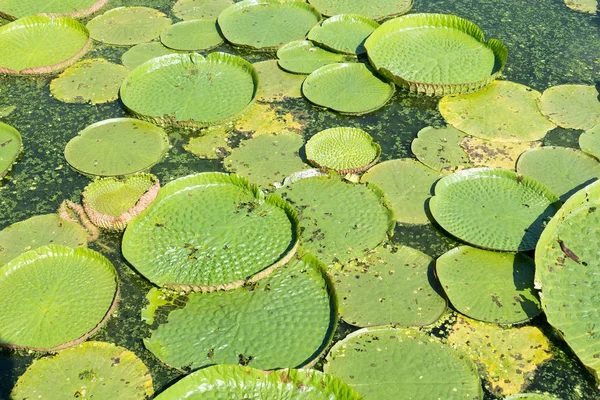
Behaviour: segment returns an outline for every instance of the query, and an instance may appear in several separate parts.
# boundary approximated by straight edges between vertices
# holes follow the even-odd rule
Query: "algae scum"
[[[600,174],[600,19],[595,1],[446,1],[228,0],[66,1],[40,6],[38,1],[0,1],[0,91],[0,373],[0,398],[179,399],[186,392],[202,398],[345,399],[478,398],[600,399],[597,387],[600,368],[598,273]]]

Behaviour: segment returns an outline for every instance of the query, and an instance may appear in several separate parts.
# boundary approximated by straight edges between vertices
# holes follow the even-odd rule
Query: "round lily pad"
[[[439,105],[440,111],[447,123],[468,134],[483,139],[505,141],[530,141],[537,140],[545,136],[547,132],[555,128],[555,125],[540,113],[537,102],[542,94],[524,85],[508,81],[498,81],[475,93],[446,97],[442,98]]]
[[[164,130],[150,123],[130,118],[116,118],[98,122],[88,126],[66,144],[65,151],[65,158],[70,165],[81,173],[96,176],[115,176],[128,175],[148,169],[163,158],[170,146],[168,138]]]
[[[278,135],[261,135],[242,142],[224,161],[224,167],[228,170],[246,178],[250,181],[266,188],[274,186],[274,183],[281,183],[285,177],[296,171],[308,168],[308,165],[303,162],[299,155],[300,150],[304,143],[303,137],[294,133],[284,132]]]
[[[532,178],[521,176],[510,170],[484,168],[473,168],[457,172],[438,181],[435,187],[435,195],[431,199],[429,205],[432,214],[438,224],[452,235],[470,244],[489,249],[509,251],[526,251],[534,248],[545,225],[560,207],[559,198],[540,182]]]
[[[278,64],[281,68],[290,72],[301,74],[309,74],[323,66],[335,63],[340,63],[346,61],[346,57],[341,54],[331,52],[316,46],[311,42],[307,40],[300,40],[290,42],[280,47],[277,52]]]
[[[337,128],[330,128],[317,133],[306,143],[305,150],[308,161],[316,167],[324,167],[335,170],[341,174],[354,173],[366,170],[376,163],[381,153],[381,148],[378,143],[374,143],[372,137],[366,132],[361,129],[349,127],[339,127]]]
[[[258,188],[241,177],[219,173],[201,173],[180,178],[169,183],[163,187],[154,203],[139,216],[129,223],[124,235],[122,245],[123,255],[140,273],[157,285],[174,285],[203,291],[220,288],[233,288],[243,285],[248,278],[259,279],[287,260],[295,252],[298,230],[295,212],[279,196],[271,195],[265,198]],[[197,212],[200,204],[203,212]]]
[[[216,20],[221,12],[234,3],[233,0],[177,0],[172,9],[175,16],[184,20],[207,19]]]
[[[99,104],[113,101],[117,99],[120,85],[129,72],[127,68],[121,65],[115,64],[103,59],[86,59],[68,68],[50,83],[50,90],[53,96],[59,100],[68,103],[83,103],[88,102],[92,104]]]
[[[376,70],[397,84],[414,92],[437,96],[471,92],[485,87],[501,74],[507,57],[507,50],[501,42],[493,38],[485,42],[483,32],[472,22],[453,15],[439,14],[412,14],[387,21],[374,31],[365,43],[370,62]]]
[[[434,170],[413,159],[398,159],[383,162],[376,165],[366,172],[361,178],[361,182],[372,182],[382,189],[388,202],[394,213],[394,217],[397,222],[412,224],[424,224],[429,223],[425,203],[431,197],[433,184],[444,175]]]
[[[6,228],[0,232],[0,266],[4,265],[16,257],[30,250],[35,249],[41,246],[52,244],[67,246],[73,248],[87,246],[86,231],[78,224],[68,221],[63,220],[56,214],[46,214],[32,217],[26,220],[15,223]]]
[[[363,64],[357,63],[337,63],[324,66],[311,73],[305,80],[302,86],[302,94],[313,103],[343,113],[355,115],[362,115],[377,110],[385,105],[391,98],[395,90],[393,84],[384,81]]]
[[[301,86],[306,76],[286,72],[279,67],[276,60],[268,60],[259,62],[253,64],[258,74],[259,82],[257,100],[265,102],[271,102],[282,101],[289,98],[298,98],[302,97],[301,92]]]
[[[461,313],[475,319],[487,322],[501,324],[513,324],[525,322],[538,315],[541,311],[540,303],[534,288],[534,262],[530,257],[519,253],[505,253],[488,251],[467,246],[459,246],[440,256],[436,262],[436,272],[442,286],[453,306]]]
[[[131,70],[151,59],[165,55],[178,53],[178,51],[165,47],[161,42],[153,42],[149,43],[142,43],[132,47],[121,56],[121,63]]]
[[[456,350],[436,339],[416,330],[383,327],[381,328],[365,328],[352,333],[343,340],[335,344],[327,356],[327,362],[324,367],[324,371],[341,379],[347,383],[366,399],[481,399],[483,395],[476,368],[472,361]]]
[[[559,126],[566,128],[586,130],[600,124],[600,102],[599,98],[600,94],[595,86],[581,85],[561,85],[547,88],[539,99],[539,106],[540,110],[546,117]]]
[[[54,17],[61,16],[76,18],[81,18],[93,14],[105,5],[108,0],[65,0],[49,1],[27,0],[3,0],[0,12],[0,17],[11,20],[37,14],[43,14]]]
[[[446,300],[443,296],[441,288],[434,275],[433,259],[425,254],[409,247],[388,245],[375,248],[364,260],[351,262],[342,266],[335,266],[329,270],[340,303],[339,307],[341,318],[347,323],[362,327],[378,325],[422,326],[434,323],[446,309]]]
[[[339,379],[316,370],[306,369],[302,370],[288,369],[267,372],[245,366],[231,365],[216,365],[196,371],[176,383],[158,396],[155,400],[178,400],[195,395],[204,399],[221,399],[225,396],[232,398],[253,398],[287,400],[312,399],[345,400],[358,400],[363,399],[353,389]]]
[[[579,145],[582,150],[587,153],[597,158],[600,158],[600,124],[586,131],[579,136]]]
[[[122,84],[120,94],[124,105],[135,114],[161,124],[171,124],[195,127],[212,125],[232,119],[246,109],[255,97],[258,80],[256,72],[252,65],[240,57],[223,53],[218,52],[209,54],[206,58],[198,54],[172,54],[148,61],[134,69]]]
[[[143,400],[154,393],[152,385],[152,378],[146,366],[134,353],[124,348],[109,343],[90,341],[81,344],[75,347],[63,350],[53,356],[39,359],[33,362],[18,380],[11,393],[11,398],[17,399],[86,398]]]
[[[461,141],[460,146],[467,155],[470,162],[474,167],[483,167],[502,168],[511,170],[515,170],[518,159],[520,155],[529,150],[538,148],[542,146],[541,141],[502,141],[482,139],[470,136],[467,136]]]
[[[321,16],[311,5],[299,1],[259,0],[244,0],[225,9],[218,17],[218,23],[227,41],[235,45],[246,46],[257,49],[273,49],[294,40],[303,39],[313,26],[319,22]]]
[[[0,122],[0,178],[2,178],[6,173],[12,169],[12,167],[22,150],[22,137],[18,131],[10,125]]]
[[[205,19],[194,19],[196,20],[183,21],[170,26],[163,31],[160,35],[161,42],[165,46],[176,50],[189,51],[193,51],[208,50],[216,47],[222,44],[223,40],[218,32],[215,20]]]
[[[21,347],[39,350],[55,350],[76,344],[84,340],[95,331],[109,316],[116,302],[118,287],[116,271],[111,263],[102,255],[86,248],[73,249],[62,245],[47,245],[30,251],[19,256],[0,268],[0,291],[4,294],[0,298],[0,323],[2,327],[1,345],[11,347]]]
[[[529,150],[521,155],[518,160],[517,167],[517,172],[525,176],[529,176],[534,178],[545,184],[548,188],[558,195],[563,202],[574,193],[596,180],[600,177],[600,164],[597,159],[579,150],[570,148],[558,147],[541,147],[541,148]]]
[[[471,166],[467,153],[461,148],[460,143],[468,136],[451,126],[441,128],[427,127],[420,130],[417,137],[411,144],[411,150],[418,160],[427,166],[438,171],[451,171],[463,168],[467,168]]]
[[[318,357],[330,341],[336,322],[333,302],[329,295],[329,286],[321,266],[315,259],[306,257],[302,260],[295,259],[255,285],[249,285],[234,290],[190,294],[184,308],[170,312],[167,324],[159,325],[150,338],[144,340],[145,346],[164,363],[179,369],[195,369],[214,364],[241,364],[262,369],[294,368],[304,366]]]
[[[87,27],[92,38],[97,41],[108,44],[128,46],[150,41],[158,37],[163,30],[173,23],[165,14],[154,9],[146,7],[118,7],[110,10],[88,22]]]
[[[25,17],[0,27],[0,74],[46,74],[62,70],[73,63],[87,52],[90,42],[88,30],[80,22],[68,17],[54,18],[42,15]]]
[[[321,46],[336,52],[357,55],[365,53],[364,43],[366,39],[379,25],[377,22],[358,14],[343,14],[334,16],[325,20],[320,24],[312,28],[308,35],[308,39]]]
[[[328,16],[334,16],[340,14],[358,14],[376,20],[380,20],[389,17],[401,15],[407,13],[413,7],[413,0],[373,0],[366,2],[363,0],[309,0],[309,3],[313,5],[321,14]]]

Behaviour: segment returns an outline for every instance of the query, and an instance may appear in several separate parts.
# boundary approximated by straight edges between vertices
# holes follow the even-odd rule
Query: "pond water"
[[[554,85],[573,83],[595,85],[600,84],[600,17],[577,12],[567,8],[562,0],[469,0],[416,0],[413,12],[449,13],[471,20],[482,28],[488,38],[499,38],[510,51],[505,72],[506,79],[526,85],[540,91]],[[0,119],[19,130],[23,137],[24,152],[8,177],[0,187],[0,229],[35,215],[55,212],[64,199],[79,201],[82,190],[91,180],[70,169],[62,154],[67,142],[86,126],[103,119],[127,116],[123,106],[119,101],[101,105],[64,104],[50,96],[49,83],[54,76],[32,77],[2,76],[0,80],[0,111],[15,106],[14,111]],[[337,126],[360,127],[372,135],[382,148],[382,160],[411,157],[410,144],[419,130],[426,126],[441,126],[445,124],[437,108],[437,99],[413,96],[399,90],[385,107],[376,112],[360,117],[345,116],[313,107],[305,99],[286,100],[286,107],[295,111],[304,127],[305,139],[326,128]],[[158,393],[182,375],[162,365],[144,347],[141,339],[149,336],[150,329],[139,317],[145,302],[145,295],[152,285],[131,269],[120,254],[120,234],[103,234],[99,244],[90,244],[91,248],[104,254],[117,268],[121,284],[121,297],[116,314],[93,339],[110,342],[130,349],[144,361],[152,373],[155,389]],[[591,376],[555,335],[542,316],[532,322],[542,328],[556,346],[554,358],[543,365],[532,379],[528,389],[548,391],[563,399],[600,399]],[[164,184],[176,178],[195,172],[224,171],[221,160],[203,160],[182,149],[194,132],[170,126],[167,130],[173,146],[165,159],[150,169]],[[437,257],[456,245],[433,226],[406,226],[398,225],[392,242],[414,247],[433,257]],[[1,349],[0,354],[0,399],[7,398],[15,381],[39,354]],[[104,9],[120,6],[141,5],[156,8],[177,21],[171,10],[172,0],[111,0]],[[556,128],[543,139],[545,144],[577,147],[578,131]],[[95,44],[85,58],[104,58],[117,63],[128,48]],[[274,54],[254,52],[223,46],[215,50],[238,54],[252,62],[274,58]],[[334,339],[341,339],[352,327],[341,325]],[[500,398],[486,390],[486,398]]]

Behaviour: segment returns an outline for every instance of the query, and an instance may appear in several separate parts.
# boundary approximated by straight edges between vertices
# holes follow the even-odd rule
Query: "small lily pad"
[[[201,133],[201,136],[190,138],[188,144],[184,146],[185,150],[203,159],[217,159],[222,158],[232,150],[229,146],[229,142],[228,140],[230,133],[228,130],[222,127],[216,127],[212,128],[209,128]]]
[[[588,130],[600,124],[600,102],[599,98],[600,94],[595,86],[581,85],[560,85],[546,89],[539,99],[539,107],[542,113],[553,122],[558,125],[565,128]]]
[[[108,0],[61,0],[51,1],[25,0],[4,0],[1,6],[0,17],[12,20],[36,14],[42,14],[53,17],[65,17],[80,18],[85,17],[94,13],[100,9],[106,4]]]
[[[334,16],[325,20],[319,25],[312,28],[308,35],[308,39],[317,44],[333,51],[348,54],[357,55],[365,53],[364,43],[366,39],[379,25],[377,22],[358,14],[344,14]]]
[[[169,48],[184,51],[193,51],[210,50],[224,43],[217,29],[216,21],[208,19],[194,19],[177,23],[166,28],[160,35],[161,43]]]
[[[600,158],[600,124],[586,131],[579,136],[579,145],[582,150],[587,153],[597,158]]]
[[[121,62],[128,68],[132,70],[133,69],[147,61],[154,58],[165,55],[178,53],[178,51],[165,47],[161,42],[152,42],[150,43],[142,43],[132,47],[121,56]]]
[[[511,170],[515,170],[518,159],[520,155],[529,150],[538,148],[542,146],[541,141],[523,142],[488,140],[467,136],[460,142],[460,146],[464,151],[473,167],[484,167],[501,168]]]
[[[273,102],[282,101],[289,98],[298,98],[302,97],[301,92],[301,86],[306,76],[296,74],[292,74],[282,70],[278,65],[276,60],[268,60],[259,62],[253,64],[258,74],[259,82],[257,100],[267,102]]]
[[[10,125],[0,122],[0,179],[13,168],[12,167],[22,150],[22,138],[19,132]]]
[[[413,0],[372,0],[368,2],[361,0],[309,0],[309,3],[313,5],[319,12],[326,16],[334,16],[340,14],[359,14],[371,19],[378,20],[407,13],[413,7]]]
[[[184,20],[207,19],[217,20],[217,18],[221,12],[234,3],[233,0],[177,0],[172,9],[175,16]]]
[[[418,160],[427,166],[438,171],[451,171],[472,166],[470,162],[467,153],[460,147],[460,143],[468,136],[451,126],[442,128],[426,127],[420,130],[411,144],[411,150]]]
[[[299,40],[290,42],[280,47],[277,52],[278,64],[281,68],[290,72],[301,74],[309,74],[323,66],[335,63],[345,62],[347,59],[344,55],[331,52],[316,46],[311,42],[307,40]]]

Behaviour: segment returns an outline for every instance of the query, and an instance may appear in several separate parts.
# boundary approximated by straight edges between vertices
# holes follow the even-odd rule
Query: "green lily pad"
[[[366,399],[482,399],[483,395],[475,365],[464,355],[436,339],[414,329],[380,328],[365,328],[352,333],[343,340],[335,344],[327,356],[327,362],[324,367],[324,371],[341,379],[347,383]]]
[[[138,271],[155,284],[204,291],[242,286],[249,279],[257,280],[270,273],[294,254],[298,237],[297,216],[288,204],[275,195],[265,196],[256,187],[241,177],[219,173],[201,173],[184,177],[170,182],[162,188],[157,199],[146,211],[129,223],[123,237],[122,248],[123,255]],[[202,204],[202,213],[197,212],[198,204]]]
[[[257,100],[265,102],[273,102],[282,101],[289,98],[298,98],[302,97],[301,92],[301,86],[306,76],[288,73],[280,68],[276,60],[268,60],[259,62],[253,64],[258,74],[259,82]]]
[[[146,366],[134,353],[122,347],[103,342],[91,341],[79,345],[75,347],[63,350],[53,356],[39,359],[33,362],[18,380],[11,393],[11,399],[55,399],[82,398],[143,400],[153,395],[152,378]]]
[[[218,17],[218,23],[226,40],[234,45],[245,46],[261,50],[274,49],[285,43],[304,38],[313,26],[319,22],[321,16],[311,5],[298,1],[260,0],[244,0],[225,9]]]
[[[178,51],[165,47],[161,42],[152,42],[148,43],[142,43],[132,47],[121,56],[121,63],[131,70],[151,59],[165,55],[179,53]]]
[[[600,204],[600,181],[596,181],[572,195],[547,225],[539,240],[535,253],[536,272],[535,279],[537,287],[543,290],[540,295],[543,309],[549,322],[559,333],[590,372],[600,381],[600,342],[597,338],[600,334],[597,329],[600,323],[597,307],[600,301],[597,287],[600,281],[598,270],[600,265],[597,253],[600,242],[600,223],[598,211]]]
[[[231,365],[217,365],[193,372],[172,386],[158,396],[155,400],[173,400],[198,398],[199,399],[221,399],[225,396],[232,398],[246,398],[288,400],[318,400],[322,399],[335,400],[359,400],[363,398],[346,384],[333,376],[314,370],[307,369],[301,370],[289,369],[267,372],[245,366]]]
[[[507,54],[506,48],[499,40],[491,39],[485,42],[482,30],[471,22],[453,15],[439,14],[412,14],[387,21],[374,31],[365,43],[370,62],[377,71],[400,86],[408,89],[412,92],[441,96],[452,94],[473,92],[486,86],[500,75],[506,62]]]
[[[505,395],[518,393],[530,382],[528,378],[534,374],[538,366],[552,357],[549,341],[540,329],[534,326],[526,326],[518,328],[507,328],[472,320],[458,315],[457,320],[448,336],[448,342],[468,354],[471,359],[485,371],[485,377],[491,389],[495,393]]]
[[[320,13],[326,16],[334,16],[340,14],[359,14],[371,19],[378,20],[407,13],[413,7],[413,0],[373,0],[366,2],[363,0],[309,0],[309,3],[315,7]]]
[[[198,54],[172,54],[148,61],[134,69],[122,84],[120,94],[124,105],[137,116],[148,119],[160,124],[172,124],[193,127],[213,125],[232,119],[242,113],[254,99],[258,82],[256,71],[252,65],[240,57],[223,53],[217,52],[209,54],[206,58]]]
[[[540,314],[541,308],[534,286],[534,262],[530,257],[519,253],[505,253],[488,251],[466,246],[461,246],[453,249],[439,257],[436,262],[436,274],[450,301],[457,311],[472,318],[487,322],[501,324],[513,324],[525,322]]]
[[[420,130],[411,144],[411,150],[418,160],[427,166],[438,171],[453,171],[459,169],[471,167],[467,153],[460,146],[461,142],[467,137],[464,133],[450,126],[441,128],[427,127]]]
[[[278,65],[285,70],[293,73],[304,74],[309,74],[323,66],[336,63],[346,62],[347,57],[341,54],[331,52],[316,46],[311,42],[307,40],[296,40],[288,43],[280,47],[277,51]]]
[[[51,244],[62,245],[73,248],[87,246],[86,231],[78,224],[68,221],[63,220],[56,214],[46,214],[32,217],[26,220],[15,223],[6,228],[0,232],[0,266],[4,265],[16,257],[28,251],[42,246]]]
[[[596,180],[600,177],[600,164],[597,159],[579,150],[570,148],[558,147],[541,147],[541,148],[530,150],[524,153],[519,157],[517,165],[517,172],[523,175],[532,177],[543,183],[551,190],[560,197],[563,202],[574,193]]]
[[[214,20],[206,19],[196,19],[177,23],[168,27],[160,34],[160,38],[163,45],[176,50],[189,51],[193,51],[210,50],[222,44],[223,40],[218,32],[216,24]]]
[[[0,122],[0,179],[13,168],[12,167],[22,150],[22,137],[18,131],[10,125]]]
[[[395,90],[394,85],[381,79],[362,63],[337,63],[324,66],[311,73],[305,80],[302,86],[302,93],[308,100],[320,106],[326,107],[339,112],[354,115],[362,115],[377,110],[385,105],[391,98]]]
[[[447,123],[468,134],[483,139],[505,141],[532,141],[540,139],[556,126],[540,113],[537,102],[542,94],[524,85],[508,81],[496,81],[485,88],[474,93],[441,98],[439,106],[440,111]]]
[[[329,342],[336,323],[334,302],[329,295],[330,288],[320,264],[314,259],[305,257],[302,261],[295,259],[255,285],[245,286],[235,290],[190,294],[186,306],[170,313],[166,324],[160,325],[144,343],[147,348],[164,363],[179,369],[194,369],[215,364],[241,364],[262,369],[294,368],[306,365],[320,355]]]
[[[232,151],[231,155],[224,160],[224,168],[246,178],[250,181],[266,188],[272,187],[276,183],[281,183],[283,179],[292,173],[309,167],[299,156],[300,149],[305,144],[303,139],[299,134],[284,132],[278,135],[261,135],[241,142],[240,146]]]
[[[59,16],[77,18],[85,17],[94,13],[104,6],[108,0],[58,0],[49,2],[36,0],[4,0],[1,6],[0,17],[12,20],[36,14],[44,14],[48,16],[57,17]]]
[[[99,227],[110,230],[123,230],[129,222],[138,215],[152,203],[158,194],[160,187],[158,179],[153,174],[135,174],[122,181],[113,177],[97,179],[86,187],[82,193],[84,210],[92,223]]]
[[[454,236],[470,244],[489,249],[508,251],[526,251],[534,248],[545,225],[560,207],[559,198],[540,182],[532,178],[521,176],[510,170],[484,168],[473,168],[457,172],[438,181],[435,187],[435,195],[431,199],[429,205],[431,213],[440,226]]]
[[[597,158],[600,158],[600,124],[586,131],[579,136],[579,145],[582,150],[587,153]]]
[[[68,17],[54,18],[42,15],[25,17],[0,27],[0,74],[46,74],[62,70],[73,63],[87,52],[90,42],[89,33],[85,26],[73,19]]]
[[[383,162],[376,165],[366,172],[361,178],[362,182],[372,182],[382,189],[387,201],[394,212],[394,217],[397,222],[412,224],[429,224],[425,203],[431,197],[433,184],[444,175],[434,170],[413,159],[398,159]]]
[[[330,128],[319,132],[315,135],[306,143],[305,150],[308,161],[313,165],[317,167],[323,167],[335,170],[341,174],[354,173],[366,170],[374,165],[377,161],[381,152],[381,147],[373,141],[372,137],[366,132],[361,129],[349,127],[339,127],[337,128]]]
[[[381,192],[376,188],[365,185],[348,183],[335,176],[319,176],[297,180],[277,190],[284,199],[288,200],[298,212],[300,223],[302,245],[304,250],[314,255],[327,264],[339,263],[344,264],[353,259],[364,257],[368,251],[376,247],[384,241],[392,231],[394,226],[392,214],[383,201]]]
[[[157,10],[146,7],[118,7],[107,11],[103,14],[96,17],[87,23],[87,28],[91,37],[97,41],[108,44],[128,46],[151,41],[159,36],[161,32],[169,26],[172,22],[165,14]]]
[[[183,20],[208,19],[217,20],[217,18],[221,12],[234,3],[233,0],[177,0],[172,8],[174,15]]]
[[[467,155],[470,162],[474,167],[484,167],[501,168],[511,170],[516,170],[517,161],[520,155],[529,150],[542,147],[542,142],[538,141],[521,141],[517,142],[511,141],[506,141],[488,140],[467,136],[461,141],[460,146]]]
[[[202,132],[201,136],[190,138],[188,144],[184,146],[185,150],[203,159],[217,159],[225,157],[232,150],[228,141],[230,133],[228,129],[221,127],[213,127]]]
[[[600,124],[600,108],[599,93],[595,86],[579,85],[560,85],[546,89],[539,99],[539,109],[546,117],[559,126],[566,128],[586,130]]]
[[[148,169],[162,158],[170,148],[169,140],[164,130],[150,123],[130,118],[115,118],[98,122],[88,126],[66,144],[65,151],[65,160],[80,173],[97,176],[115,176],[128,175]]]
[[[54,350],[75,345],[84,340],[99,328],[102,323],[109,317],[116,303],[118,287],[116,271],[111,263],[99,253],[85,248],[74,249],[59,245],[47,245],[30,251],[19,256],[0,268],[0,291],[4,294],[0,298],[0,323],[2,327],[2,346],[31,348],[37,350]]]
[[[129,72],[127,68],[121,65],[115,64],[103,59],[86,59],[68,68],[50,83],[50,90],[53,96],[59,100],[68,103],[83,103],[88,102],[92,104],[99,104],[113,101],[117,99],[120,85]]]
[[[432,324],[439,318],[446,309],[446,299],[441,295],[442,291],[434,275],[433,259],[420,251],[408,247],[388,245],[374,249],[364,260],[351,262],[342,266],[335,266],[329,270],[339,299],[340,316],[347,323],[361,327],[381,325],[421,326]]]
[[[348,54],[357,55],[365,53],[364,43],[366,39],[379,25],[377,22],[358,14],[343,14],[334,16],[325,20],[320,24],[312,28],[308,35],[308,39],[317,44],[333,51]]]

